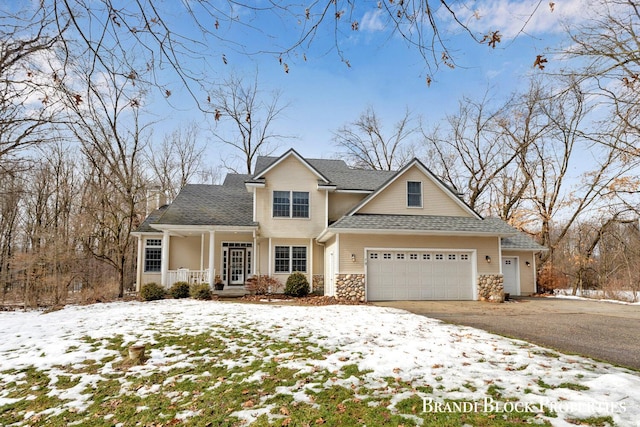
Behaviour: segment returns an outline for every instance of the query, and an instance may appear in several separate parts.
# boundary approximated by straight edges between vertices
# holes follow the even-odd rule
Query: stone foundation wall
[[[312,292],[315,294],[320,295],[324,295],[324,290],[325,286],[324,283],[324,275],[313,275],[312,280]]]
[[[336,299],[365,302],[365,274],[336,274],[335,291]]]
[[[478,278],[478,298],[480,301],[499,302],[504,302],[504,296],[503,275],[497,274],[499,275],[480,275]]]

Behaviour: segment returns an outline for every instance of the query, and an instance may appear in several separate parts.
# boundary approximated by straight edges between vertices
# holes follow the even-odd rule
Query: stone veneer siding
[[[480,275],[478,278],[478,298],[480,301],[499,302],[504,302],[504,296],[503,275],[498,274],[496,275]]]
[[[365,274],[336,274],[335,281],[335,294],[336,298],[351,301],[356,301],[365,302]]]
[[[325,289],[324,280],[324,275],[313,275],[312,280],[312,290],[313,294],[322,295],[324,295],[324,287]]]

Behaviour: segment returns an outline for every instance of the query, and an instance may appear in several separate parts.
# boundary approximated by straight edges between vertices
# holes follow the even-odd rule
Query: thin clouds
[[[372,11],[368,11],[364,13],[360,26],[361,30],[371,32],[376,32],[383,31],[387,28],[382,18],[382,10],[377,9]]]
[[[541,1],[490,0],[481,2],[468,2],[453,8],[461,22],[465,22],[471,30],[483,33],[498,30],[506,39],[511,39],[523,32],[530,35],[538,35],[547,33],[559,33],[563,31],[563,22],[580,22],[587,18],[587,12],[589,8],[589,3],[583,0],[558,0],[557,2]]]

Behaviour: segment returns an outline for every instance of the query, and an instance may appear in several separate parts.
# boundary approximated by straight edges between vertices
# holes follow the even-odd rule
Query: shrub
[[[190,288],[189,283],[184,281],[180,281],[174,283],[169,290],[169,293],[172,297],[177,299],[189,297],[190,293]]]
[[[272,293],[277,293],[282,291],[282,283],[276,278],[266,275],[262,275],[260,276],[255,276],[247,280],[246,288],[251,294],[258,295],[264,295]]]
[[[141,287],[140,292],[140,297],[145,301],[151,301],[163,299],[165,297],[166,293],[165,289],[153,281],[149,283],[145,284]]]
[[[189,291],[190,297],[195,299],[202,300],[211,300],[212,296],[209,284],[205,283],[200,284],[191,284]]]
[[[284,294],[290,296],[299,297],[303,297],[308,295],[310,289],[308,281],[306,277],[303,273],[298,272],[294,272],[287,278]]]

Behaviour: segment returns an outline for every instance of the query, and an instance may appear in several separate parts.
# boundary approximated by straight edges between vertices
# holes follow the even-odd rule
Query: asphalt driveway
[[[421,315],[442,320],[449,323],[474,327],[502,335],[520,339],[565,353],[578,354],[640,371],[640,306],[618,304],[605,302],[533,297],[531,298],[520,298],[501,304],[473,301],[401,301],[375,302],[376,305],[399,308]]]

